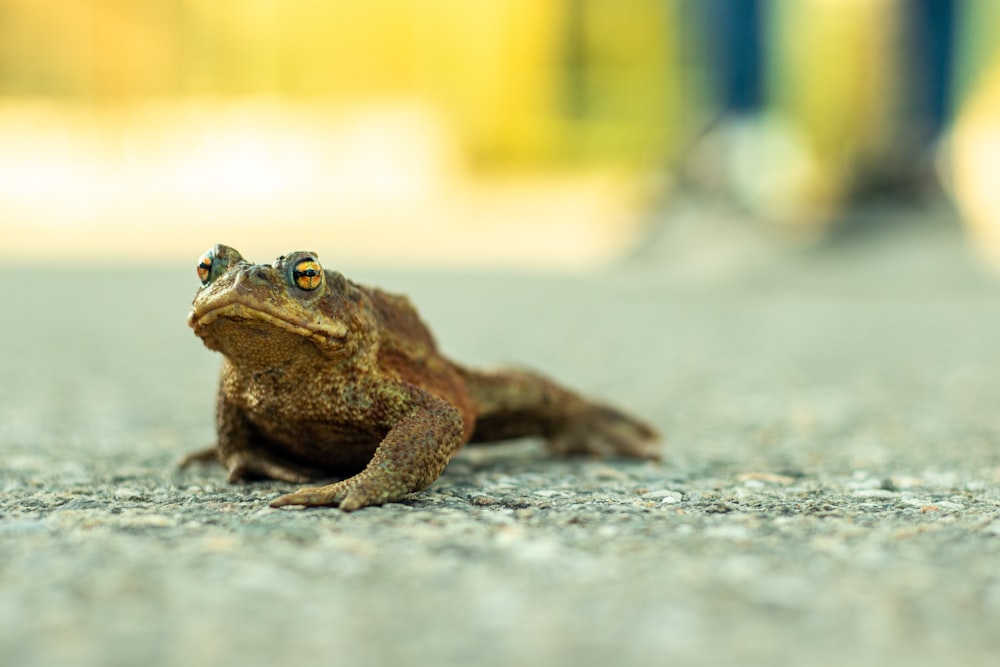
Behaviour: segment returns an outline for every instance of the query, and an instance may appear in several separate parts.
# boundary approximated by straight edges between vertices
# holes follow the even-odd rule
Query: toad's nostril
[[[247,266],[240,268],[235,277],[235,284],[237,288],[248,289],[260,286],[266,286],[271,282],[268,273],[264,267],[254,266]]]
[[[256,266],[250,266],[241,271],[239,277],[241,282],[250,285],[266,285],[270,283],[269,275],[264,267]]]

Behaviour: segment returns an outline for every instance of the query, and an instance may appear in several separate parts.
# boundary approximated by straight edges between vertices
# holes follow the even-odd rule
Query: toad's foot
[[[650,426],[613,408],[598,404],[589,404],[585,411],[569,420],[564,427],[551,435],[547,443],[550,451],[559,456],[584,455],[603,457],[624,457],[654,460],[661,460],[660,435]]]
[[[380,505],[391,500],[397,499],[399,495],[381,486],[369,476],[358,475],[352,478],[320,487],[299,489],[299,491],[281,496],[272,501],[270,506],[276,508],[291,505],[299,505],[309,507],[338,506],[345,511],[353,511],[367,506]]]
[[[396,423],[380,444],[368,466],[358,474],[345,480],[321,487],[304,489],[278,498],[271,503],[272,508],[289,505],[320,506],[339,506],[344,512],[397,500],[410,493],[426,488],[440,475],[451,456],[461,446],[463,430],[462,418],[454,407],[443,400],[424,394],[424,404]]]

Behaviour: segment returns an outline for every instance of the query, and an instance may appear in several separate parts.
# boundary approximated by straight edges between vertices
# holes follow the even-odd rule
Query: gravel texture
[[[969,266],[949,229],[923,231],[890,234],[704,276],[654,248],[622,267],[586,276],[348,272],[350,276],[411,295],[449,353],[465,362],[522,362],[644,415],[668,435],[663,464],[549,459],[535,441],[465,449],[431,488],[397,503],[347,514],[334,510],[268,509],[267,501],[293,487],[276,483],[229,486],[218,468],[173,469],[179,456],[212,441],[212,403],[218,362],[183,325],[196,284],[194,270],[2,268],[5,305],[0,347],[0,661],[3,665],[164,666],[266,665],[299,663],[481,665],[883,665],[1000,665],[1000,312],[998,285]]]

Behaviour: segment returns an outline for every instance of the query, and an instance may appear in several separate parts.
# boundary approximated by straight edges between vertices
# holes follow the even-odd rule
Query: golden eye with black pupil
[[[196,271],[200,280],[203,285],[207,285],[211,278],[211,271],[214,258],[213,252],[209,251],[200,258]]]
[[[306,258],[297,262],[293,267],[292,276],[295,283],[300,289],[309,291],[314,290],[320,286],[322,282],[323,272],[319,262],[312,258]]]

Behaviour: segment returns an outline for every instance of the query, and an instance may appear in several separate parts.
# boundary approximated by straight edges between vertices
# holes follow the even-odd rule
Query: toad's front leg
[[[350,511],[399,499],[409,493],[424,489],[437,479],[454,453],[463,443],[463,423],[459,412],[445,400],[428,396],[426,401],[395,424],[380,444],[366,468],[356,475],[345,480],[317,488],[307,488],[279,497],[271,503],[272,508],[289,505],[322,506],[338,505],[342,510]]]

